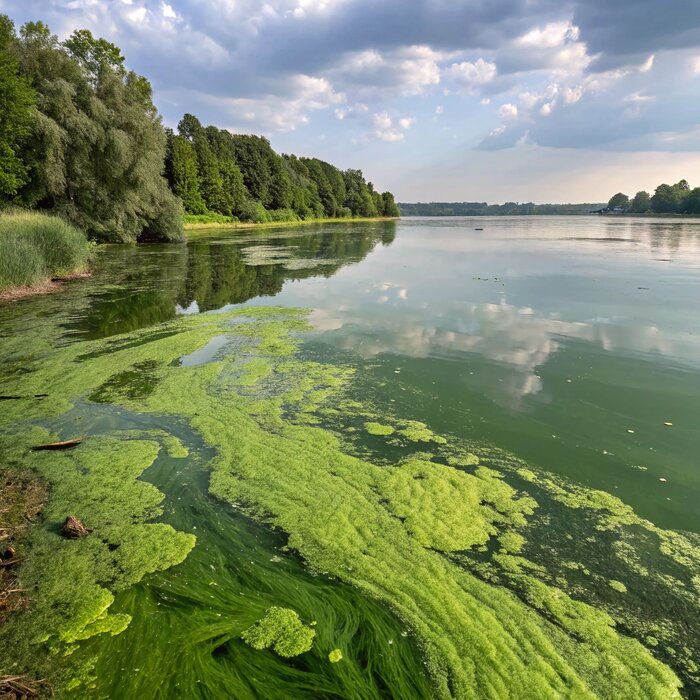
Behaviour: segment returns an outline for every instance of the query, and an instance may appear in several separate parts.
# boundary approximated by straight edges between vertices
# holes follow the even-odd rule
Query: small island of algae
[[[251,647],[258,650],[271,649],[281,657],[288,658],[298,656],[310,650],[313,645],[313,640],[316,634],[315,630],[303,624],[299,616],[294,610],[274,606],[269,608],[263,617],[242,633],[241,638]]]

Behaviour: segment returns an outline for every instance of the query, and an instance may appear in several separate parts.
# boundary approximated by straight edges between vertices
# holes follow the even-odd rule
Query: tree
[[[607,207],[610,211],[620,207],[626,210],[629,205],[629,197],[622,193],[616,193],[609,201]]]
[[[16,53],[16,39],[13,22],[6,16],[0,14],[0,197],[14,195],[27,178],[26,166],[18,154],[21,146],[30,135],[35,118],[35,94],[26,78],[20,74],[20,65]]]
[[[688,193],[684,199],[682,206],[683,212],[689,214],[700,215],[700,187],[696,187],[688,192]]]
[[[197,158],[194,148],[188,140],[181,136],[168,132],[168,145],[166,159],[166,175],[171,189],[182,201],[185,211],[194,214],[202,214],[206,212],[206,206],[201,194]]]
[[[399,208],[395,202],[394,197],[392,193],[387,191],[382,194],[382,197],[384,201],[384,216],[391,217],[399,217],[401,214]]]
[[[652,210],[656,213],[674,213],[679,210],[681,202],[681,190],[673,186],[666,184],[661,184],[656,188],[655,192],[650,201]]]
[[[77,32],[62,46],[43,23],[28,23],[22,28],[18,45],[21,69],[38,94],[38,111],[33,133],[21,152],[31,177],[18,194],[21,203],[55,211],[86,231],[92,238],[117,242],[151,239],[177,240],[183,238],[179,201],[170,191],[163,175],[166,149],[166,136],[152,100],[150,85],[146,79],[124,69],[120,51],[108,42],[95,38],[88,32]]]
[[[125,76],[124,57],[117,46],[101,38],[95,38],[88,29],[75,30],[70,38],[63,43],[68,51],[78,62],[85,72],[93,81],[97,80],[101,69],[109,69],[121,76]]]
[[[649,193],[645,191],[638,191],[636,194],[631,203],[629,211],[633,213],[645,213],[651,209],[651,199]]]

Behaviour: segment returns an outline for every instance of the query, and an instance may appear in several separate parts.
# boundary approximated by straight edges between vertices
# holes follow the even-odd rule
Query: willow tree
[[[178,240],[183,237],[179,201],[170,191],[163,175],[166,143],[165,133],[152,100],[151,86],[146,79],[126,69],[119,48],[102,39],[95,39],[88,30],[77,31],[62,45],[42,22],[25,24],[20,33],[19,50],[21,70],[36,91],[38,112],[34,132],[21,155],[29,170],[29,180],[19,193],[24,204],[52,210],[66,217],[98,240],[120,242],[139,240]]]

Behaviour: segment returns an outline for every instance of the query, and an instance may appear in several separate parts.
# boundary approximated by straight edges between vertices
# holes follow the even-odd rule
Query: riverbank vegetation
[[[663,214],[700,215],[700,187],[691,188],[687,180],[684,179],[673,185],[661,184],[655,189],[653,196],[645,191],[640,191],[632,198],[621,192],[613,195],[602,213],[633,214]]]
[[[503,204],[489,204],[485,202],[435,202],[425,203],[420,202],[416,203],[402,203],[398,205],[402,214],[406,216],[518,216],[541,215],[583,215],[588,214],[593,210],[599,209],[606,205],[600,204],[543,204],[507,202]]]
[[[84,30],[77,30],[63,43],[41,22],[27,22],[18,32],[9,18],[0,14],[0,170],[0,207],[13,205],[59,215],[98,242],[177,241],[184,239],[182,215],[255,223],[294,221],[313,218],[394,217],[400,215],[391,192],[378,193],[359,170],[341,171],[323,160],[276,154],[265,137],[234,134],[213,126],[204,127],[194,115],[185,114],[176,132],[165,128],[154,104],[149,80],[127,69],[119,47]]]
[[[10,289],[29,288],[48,283],[54,278],[70,276],[87,272],[92,254],[92,246],[83,233],[75,227],[58,217],[34,212],[15,212],[0,214],[0,295]]]

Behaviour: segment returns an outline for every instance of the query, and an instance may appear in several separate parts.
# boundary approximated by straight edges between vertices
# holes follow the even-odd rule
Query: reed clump
[[[29,287],[45,283],[53,279],[87,272],[92,257],[93,245],[81,231],[59,217],[32,212],[16,211],[0,214],[0,293],[16,288]]]

